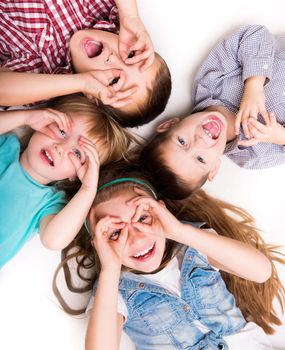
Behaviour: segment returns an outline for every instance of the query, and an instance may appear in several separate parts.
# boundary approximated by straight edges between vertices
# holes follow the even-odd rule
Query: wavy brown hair
[[[283,253],[278,252],[277,247],[265,243],[255,226],[253,217],[241,208],[210,196],[202,190],[198,190],[188,199],[181,201],[175,201],[159,196],[165,203],[168,209],[180,220],[185,220],[195,222],[205,222],[206,227],[211,227],[221,235],[241,241],[254,247],[260,251],[272,262],[272,275],[265,283],[252,282],[225,272],[222,275],[231,293],[235,296],[237,303],[245,318],[255,322],[263,328],[266,333],[270,334],[274,333],[273,325],[280,325],[281,322],[273,308],[273,299],[277,298],[283,310],[285,290],[281,283],[274,262],[285,264]],[[62,260],[55,274],[53,285],[53,290],[62,306],[69,314],[79,314],[84,312],[85,308],[76,310],[71,308],[62,296],[57,285],[57,276],[60,270],[63,269],[68,289],[76,293],[82,293],[91,291],[100,271],[100,261],[92,246],[90,234],[83,228],[73,242],[62,251]],[[123,162],[119,162],[102,170],[100,174],[100,186],[114,179],[124,177],[133,177],[145,181],[151,186],[151,177],[136,164]],[[140,187],[144,190],[148,190],[146,187],[129,182],[109,186],[98,193],[93,206],[110,199],[113,194],[119,190]],[[176,252],[177,243],[168,241],[160,269],[166,265]],[[84,285],[80,287],[75,285],[71,272],[70,265],[71,260],[76,268],[76,275]]]

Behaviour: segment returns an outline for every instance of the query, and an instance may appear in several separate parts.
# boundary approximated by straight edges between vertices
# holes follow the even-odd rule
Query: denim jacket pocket
[[[157,335],[165,332],[166,331],[170,331],[178,324],[180,320],[176,305],[174,305],[171,299],[174,299],[169,296],[164,295],[163,297],[159,294],[152,293],[146,292],[141,292],[132,294],[132,307],[134,311],[133,315],[137,322],[140,322],[148,327],[150,334]]]
[[[222,302],[226,292],[226,288],[224,283],[219,272],[211,269],[207,269],[196,267],[190,273],[190,277],[191,283],[194,289],[196,300],[196,304],[198,308],[210,308],[217,307],[220,302]]]

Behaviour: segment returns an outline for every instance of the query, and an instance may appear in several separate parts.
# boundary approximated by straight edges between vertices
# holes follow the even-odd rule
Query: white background
[[[156,49],[168,62],[173,78],[173,92],[168,107],[162,118],[184,115],[190,110],[190,101],[191,81],[198,67],[209,51],[219,40],[243,24],[264,24],[275,34],[285,34],[285,26],[284,22],[285,4],[284,0],[266,1],[250,0],[240,0],[236,2],[225,0],[216,1],[164,0],[138,0],[141,16],[152,37]],[[6,266],[0,272],[0,350],[84,350],[84,338],[87,321],[85,317],[77,319],[65,314],[60,308],[51,290],[52,277],[59,260],[59,254],[45,249],[41,246],[36,237]],[[285,165],[260,171],[241,170],[228,159],[223,159],[221,170],[215,181],[205,187],[212,194],[247,209],[256,219],[258,227],[263,230],[265,239],[269,242],[285,245],[284,203],[285,191]],[[285,326],[283,326],[272,339],[277,349],[285,349]],[[148,136],[157,120],[140,132]],[[278,267],[284,282],[285,274],[284,268]],[[132,349],[125,341],[122,346],[123,350]]]

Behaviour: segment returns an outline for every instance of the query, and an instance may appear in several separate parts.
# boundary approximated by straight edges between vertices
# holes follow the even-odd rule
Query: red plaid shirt
[[[4,67],[19,72],[48,73],[73,73],[70,54],[69,43],[71,37],[77,30],[90,28],[103,29],[114,32],[118,31],[119,26],[118,11],[114,0],[0,0],[0,67]]]

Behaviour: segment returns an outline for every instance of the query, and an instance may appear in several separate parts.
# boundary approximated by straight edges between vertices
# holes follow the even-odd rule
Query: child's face
[[[149,273],[155,270],[160,266],[164,252],[166,242],[165,238],[152,235],[142,232],[132,225],[132,219],[135,215],[136,209],[135,205],[129,206],[126,203],[139,195],[132,190],[128,190],[124,189],[115,193],[109,200],[98,204],[95,209],[91,211],[90,215],[96,215],[96,222],[106,216],[115,216],[120,218],[122,223],[128,223],[128,236],[124,252],[122,264],[127,267],[133,269],[147,273]],[[140,221],[150,225],[152,218],[149,211],[144,211],[140,217]],[[121,230],[109,229],[109,235],[113,239],[119,236]],[[145,195],[149,196],[149,194],[145,191]]]
[[[166,122],[161,124],[157,130],[162,132],[170,129],[167,139],[161,148],[161,155],[164,160],[166,165],[176,174],[185,181],[193,183],[197,182],[208,173],[208,179],[212,180],[218,171],[220,163],[220,157],[223,153],[227,142],[227,122],[224,116],[218,112],[203,111],[198,113],[193,114],[181,120],[177,120],[173,124]]]
[[[54,181],[77,177],[76,176],[76,170],[69,156],[72,152],[79,160],[82,165],[86,160],[86,155],[79,142],[81,136],[88,138],[87,133],[88,129],[85,117],[73,116],[72,119],[73,124],[70,132],[66,133],[60,129],[56,123],[53,123],[48,126],[52,131],[55,137],[54,139],[38,131],[33,134],[28,145],[28,146],[21,156],[20,161],[24,168],[32,178],[42,184],[47,184]]]
[[[147,87],[151,88],[155,76],[160,64],[156,57],[152,66],[145,71],[141,72],[140,69],[141,62],[132,65],[128,65],[123,62],[119,54],[118,47],[118,35],[105,31],[92,29],[94,30],[81,30],[76,32],[72,37],[70,42],[70,46],[72,58],[72,63],[76,72],[81,73],[96,70],[118,69],[123,71],[126,75],[126,81],[122,89],[123,90],[127,89],[133,86],[139,86],[139,90],[131,96],[137,104],[147,96]]]

